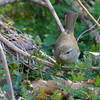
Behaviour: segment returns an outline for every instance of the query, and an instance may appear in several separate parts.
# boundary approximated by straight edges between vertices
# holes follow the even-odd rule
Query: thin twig
[[[97,24],[94,25],[90,28],[89,29],[84,31],[77,39],[77,43],[78,42],[82,35],[87,32],[94,28],[96,25]],[[100,16],[97,21],[97,23],[100,19]]]
[[[84,10],[90,17],[96,24],[100,29],[100,25],[96,20],[89,12],[84,6],[81,2],[82,1],[78,0],[77,1]]]
[[[84,15],[82,11],[81,11],[77,14],[79,14],[79,18],[84,22],[86,27],[89,29],[93,26],[93,23]],[[89,31],[91,31],[94,37],[97,44],[100,44],[100,36],[98,31],[94,28],[93,28]]]
[[[11,77],[10,76],[8,67],[5,55],[2,48],[1,43],[0,44],[0,55],[2,62],[2,64],[4,68],[5,73],[7,81],[7,85],[10,86],[9,94],[10,98],[10,100],[15,100],[14,96],[13,85],[12,87]]]
[[[59,19],[52,5],[49,0],[45,0],[46,3],[48,7],[54,18],[57,24],[61,31],[62,32],[66,31],[65,30],[62,25],[62,24]]]

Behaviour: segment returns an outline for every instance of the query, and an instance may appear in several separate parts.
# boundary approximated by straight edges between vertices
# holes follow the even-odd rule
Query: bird
[[[67,29],[63,32],[61,34],[58,38],[55,44],[54,49],[54,56],[57,62],[64,64],[65,64],[74,63],[72,62],[78,63],[78,58],[80,54],[79,48],[76,40],[73,34],[74,34],[74,28],[76,21],[76,20],[78,16],[78,14],[73,11],[68,11],[66,16],[65,17],[66,26],[65,29]]]

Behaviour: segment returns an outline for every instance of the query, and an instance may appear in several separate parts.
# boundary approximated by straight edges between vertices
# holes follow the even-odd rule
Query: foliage
[[[27,100],[32,100],[33,96],[29,94],[31,90],[32,93],[32,89],[29,85],[31,83],[36,80],[42,79],[45,80],[55,80],[55,81],[60,83],[61,89],[64,90],[65,94],[70,93],[70,95],[69,99],[73,100],[75,96],[80,97],[82,97],[79,99],[85,99],[86,97],[90,97],[94,100],[96,100],[100,97],[93,91],[98,91],[96,87],[100,87],[100,74],[99,70],[100,68],[100,64],[97,63],[100,62],[99,58],[95,58],[87,52],[85,52],[81,54],[81,60],[80,60],[78,65],[74,64],[74,63],[67,65],[71,70],[66,76],[66,74],[62,74],[63,68],[62,70],[59,63],[59,66],[55,65],[54,70],[51,69],[44,65],[39,63],[37,64],[34,63],[34,67],[37,69],[36,72],[31,70],[26,70],[22,73],[23,70],[21,66],[19,69],[20,62],[13,57],[14,58],[12,59],[8,59],[9,70],[11,75],[14,90],[16,99],[17,99],[21,96],[25,98]],[[34,39],[40,48],[46,52],[48,54],[52,56],[52,52],[53,46],[57,38],[60,34],[60,31],[52,15],[48,9],[38,5],[28,2],[22,2],[11,5],[10,3],[1,7],[0,8],[0,14],[4,16],[3,20],[8,23],[13,25],[13,26],[26,33],[32,36],[32,39]],[[51,0],[52,3],[60,19],[63,24],[63,26],[65,26],[64,19],[64,17],[67,11],[72,9],[73,10],[78,11],[78,9],[73,5],[73,1],[76,1],[74,0]],[[78,42],[80,49],[81,52],[85,51],[100,52],[100,46],[98,45],[92,45],[95,44],[94,42],[92,33],[89,32],[85,34],[87,34],[80,38],[79,42]],[[75,82],[79,81],[78,82],[90,80],[98,78],[95,84],[91,85],[86,89],[83,87],[80,88],[80,90],[73,90],[63,83],[61,79],[62,77],[66,80],[69,79]],[[0,65],[0,77],[0,87],[1,85],[3,91],[7,91],[11,88],[10,87],[6,85],[5,79],[6,79],[2,65]],[[75,26],[75,30],[74,34],[76,38],[84,31],[87,29],[84,24],[78,20],[77,21]],[[99,15],[100,9],[99,10],[100,1],[99,3],[95,3],[93,11],[91,12],[95,17],[96,19]],[[51,98],[51,99],[55,100],[59,98],[59,100],[64,96],[57,90]],[[91,69],[94,64],[96,68],[97,66],[97,71],[93,71],[89,70]],[[37,51],[36,56],[42,59],[42,56],[37,54],[39,53]],[[43,87],[39,90],[43,93],[44,93]],[[25,80],[28,80],[28,84],[27,86]],[[13,56],[10,55],[5,55],[11,57]],[[63,66],[66,67],[66,65]],[[76,71],[79,70],[79,72]],[[3,81],[4,83],[1,82]]]
[[[52,52],[53,46],[57,38],[60,34],[60,31],[52,15],[48,9],[38,5],[28,2],[21,2],[11,5],[7,4],[7,5],[0,7],[1,11],[0,9],[1,14],[3,13],[7,15],[5,17],[4,15],[4,20],[9,23],[12,24],[13,24],[13,26],[21,30],[30,35],[32,35],[32,37],[37,43],[47,54],[51,54],[52,56]],[[65,25],[64,21],[64,17],[67,12],[67,11],[72,9],[76,11],[78,11],[78,10],[73,4],[74,0],[63,0],[58,2],[55,0],[51,0],[52,3],[60,19],[63,24],[64,25]],[[93,38],[93,34],[88,32],[88,35],[81,38],[79,42],[79,47],[81,51],[88,50],[89,50],[91,45],[94,43]],[[76,23],[75,30],[74,34],[77,39],[78,37],[82,32],[86,30],[84,23],[80,23],[80,21],[77,21]],[[99,10],[98,3],[95,3],[93,13],[94,11],[95,16],[98,16],[96,11]],[[8,18],[8,16],[11,19],[10,21]]]
[[[61,79],[55,76],[51,77],[57,82],[60,83],[60,87],[63,91],[64,89],[64,94],[65,94],[69,93],[70,95],[69,99],[73,100],[76,99],[72,97],[79,97],[80,100],[83,100],[87,98],[88,97],[93,99],[94,100],[98,100],[99,97],[100,99],[100,96],[96,95],[96,94],[98,90],[99,92],[98,87],[100,87],[100,79],[99,74],[100,64],[97,64],[99,65],[95,67],[99,68],[97,70],[92,72],[90,69],[91,69],[93,64],[92,62],[96,60],[94,59],[93,59],[92,55],[88,54],[90,53],[84,52],[83,59],[83,61],[80,61],[78,65],[75,66],[75,64],[71,64],[67,65],[71,69],[70,76],[66,75],[63,75],[64,80],[65,79],[69,79],[73,81],[73,83],[78,82],[84,81],[88,80],[97,79],[95,83],[96,84],[88,85],[88,86],[86,89],[84,86],[77,90],[74,90],[70,88],[70,86],[64,84],[66,83],[62,82],[61,83]],[[93,49],[98,50],[98,45],[95,46],[94,44],[91,48],[91,50]],[[60,73],[61,69],[57,72],[58,73]],[[80,69],[78,73],[77,72],[78,69]],[[60,92],[61,91],[56,92],[59,94]],[[56,96],[57,95],[53,96],[56,97]],[[60,74],[56,74],[58,75]]]

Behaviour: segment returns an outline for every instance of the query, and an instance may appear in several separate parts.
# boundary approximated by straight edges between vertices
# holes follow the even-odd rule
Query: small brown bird
[[[73,34],[74,30],[75,23],[77,18],[78,14],[72,11],[68,11],[66,18],[65,16],[66,20],[66,31],[62,33],[61,34],[58,38],[55,44],[54,51],[54,55],[56,60],[61,63],[64,64],[73,63],[71,62],[76,62],[77,63],[78,62],[78,58],[80,54],[80,53],[77,42]]]

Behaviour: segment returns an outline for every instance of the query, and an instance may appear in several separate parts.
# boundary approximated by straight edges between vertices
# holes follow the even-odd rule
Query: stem
[[[61,77],[61,73],[60,68],[61,70],[61,65],[59,66],[60,76],[60,84],[62,82]]]
[[[40,64],[38,64],[40,74],[42,81],[43,79],[42,72],[41,71]]]
[[[70,89],[74,82],[72,82],[69,86],[66,91],[68,91]]]

